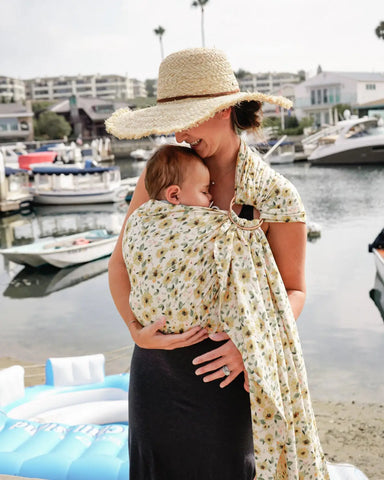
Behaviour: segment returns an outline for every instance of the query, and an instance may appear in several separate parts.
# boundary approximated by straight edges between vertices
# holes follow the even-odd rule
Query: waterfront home
[[[296,114],[299,120],[305,117],[312,117],[317,126],[336,123],[339,119],[335,112],[336,105],[341,104],[349,105],[354,109],[359,109],[359,106],[384,98],[384,73],[344,72],[331,72],[323,71],[301,83],[295,86],[295,108]]]
[[[4,143],[8,142],[33,141],[33,114],[30,102],[28,100],[24,106],[22,103],[0,103],[0,142]]]

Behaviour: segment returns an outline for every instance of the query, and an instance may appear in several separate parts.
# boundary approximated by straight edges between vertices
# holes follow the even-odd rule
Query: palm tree
[[[192,2],[192,6],[195,7],[200,7],[201,9],[201,28],[202,42],[202,46],[205,47],[204,25],[204,7],[208,2],[210,0],[195,0]]]
[[[158,28],[154,29],[154,33],[159,36],[160,47],[161,53],[161,58],[163,61],[164,57],[164,53],[163,48],[162,37],[165,32],[165,29],[161,26],[159,24]]]
[[[378,38],[380,38],[384,40],[384,21],[381,21],[380,23],[375,30],[375,32]]]

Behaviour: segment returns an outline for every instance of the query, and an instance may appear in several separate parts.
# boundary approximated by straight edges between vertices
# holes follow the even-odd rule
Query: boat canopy
[[[118,166],[106,167],[93,167],[87,168],[65,167],[60,167],[42,166],[40,167],[34,167],[32,170],[33,173],[54,175],[61,174],[68,175],[72,174],[79,175],[93,174],[98,173],[102,173],[110,171],[115,171],[120,168]]]
[[[5,169],[5,174],[8,178],[11,174],[12,175],[23,173],[29,173],[28,170],[24,169],[19,169],[6,166]]]

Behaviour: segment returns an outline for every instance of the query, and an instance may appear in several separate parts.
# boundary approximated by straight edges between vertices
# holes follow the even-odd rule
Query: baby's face
[[[210,179],[208,168],[200,161],[192,161],[188,165],[187,170],[185,173],[185,180],[181,186],[180,199],[180,203],[189,206],[196,206],[209,207],[213,196],[209,193]]]

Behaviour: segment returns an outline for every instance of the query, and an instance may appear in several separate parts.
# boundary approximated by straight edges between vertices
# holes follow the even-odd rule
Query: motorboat
[[[5,145],[0,145],[0,152],[2,155],[5,166],[13,168],[19,168],[18,157],[23,154],[27,154],[26,146],[22,143],[19,142],[15,144]]]
[[[282,136],[279,140],[269,138],[262,141],[259,137],[252,133],[244,133],[244,139],[251,149],[256,150],[262,157],[265,162],[272,164],[283,164],[295,162],[295,146],[293,141],[287,140],[287,135]]]
[[[60,166],[37,166],[32,168],[33,180],[31,191],[34,203],[55,205],[72,204],[81,204],[104,203],[118,202],[124,200],[127,188],[121,182],[120,170],[118,166],[108,167],[98,167],[84,168],[67,165]]]
[[[295,160],[295,146],[293,141],[282,140],[274,151],[268,156],[270,164],[282,164],[293,163]],[[272,149],[276,145],[277,141],[269,141],[268,146]]]
[[[151,157],[155,150],[156,149],[144,149],[140,148],[135,150],[130,153],[130,157],[136,160],[137,161],[146,161]]]
[[[0,152],[0,213],[7,213],[14,212],[29,206],[32,200],[32,197],[29,191],[29,177],[27,171],[17,168],[15,169],[4,165],[4,158],[2,152]]]
[[[374,259],[376,267],[377,273],[384,283],[384,228],[375,239],[373,243],[368,245],[368,250],[374,254]]]
[[[47,264],[49,264],[59,268],[63,268],[92,261],[112,254],[118,235],[116,234],[109,234],[107,230],[103,229],[97,230],[91,230],[78,234],[65,236],[37,241],[33,243],[25,245],[12,247],[4,249],[0,249],[0,253],[8,260],[23,265],[28,265],[34,267],[38,267]]]
[[[382,120],[372,117],[365,117],[361,118],[352,118],[338,122],[336,126],[324,130],[315,143],[315,147],[308,157],[308,161],[313,165],[351,165],[374,164],[384,163],[384,129]]]

